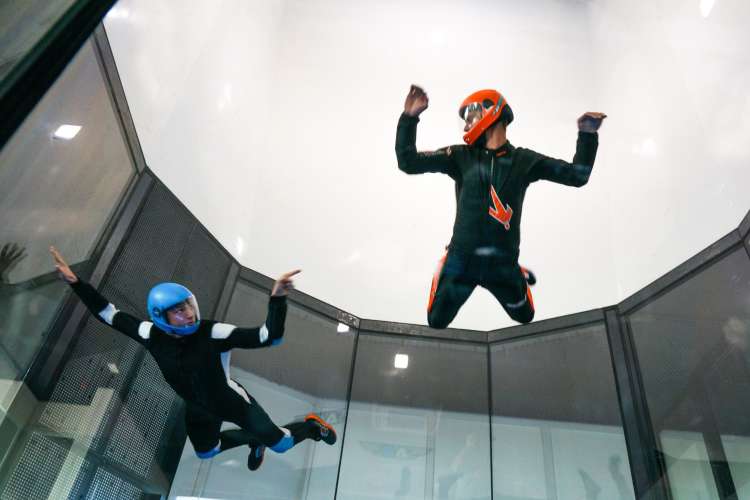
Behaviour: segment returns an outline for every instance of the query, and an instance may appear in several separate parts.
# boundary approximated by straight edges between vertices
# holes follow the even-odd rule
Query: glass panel
[[[665,455],[665,461],[670,481],[671,490],[674,498],[679,499],[688,499],[697,498],[709,500],[716,500],[720,499],[712,473],[704,440],[702,434],[685,432],[665,431],[660,434],[660,445]]]
[[[57,246],[70,263],[79,263],[87,258],[134,172],[92,46],[88,43],[81,51],[0,154],[0,247],[5,247],[7,258],[13,251],[10,245],[15,244],[20,250],[16,258],[1,259],[0,313],[4,319],[0,328],[2,343],[12,356],[16,374],[24,373],[44,337],[45,332],[67,290],[55,277],[48,250],[50,244]],[[73,139],[55,138],[55,131],[64,124],[81,127]]]
[[[10,0],[0,2],[0,80],[4,79],[12,69],[47,33],[54,23],[58,21],[71,6],[75,4],[75,0]]]
[[[10,286],[0,287],[0,317],[4,318],[3,324],[0,328],[0,349],[4,349],[8,355],[10,365],[0,369],[4,375],[12,379],[24,373],[43,341],[48,326],[54,318],[57,311],[57,307],[66,291],[56,279],[49,279],[47,283],[28,288]]]
[[[487,384],[487,346],[441,341],[416,340],[392,336],[361,334],[359,338],[348,421],[337,498],[345,500],[379,498],[420,499],[490,498],[490,462]]]
[[[622,500],[634,498],[632,482],[605,329],[601,324],[580,329],[491,345],[493,464],[494,499],[533,499],[604,498]]]
[[[307,414],[314,412],[333,425],[337,432],[338,440],[332,447],[320,442],[306,441],[281,455],[268,450],[260,472],[252,473],[246,467],[248,448],[243,447],[225,452],[208,461],[201,461],[195,456],[191,443],[187,441],[170,494],[170,498],[189,497],[232,499],[269,498],[295,500],[330,500],[334,494],[345,424],[348,387],[354,346],[355,330],[344,331],[337,322],[310,312],[290,303],[286,323],[284,342],[272,348],[245,350],[235,349],[232,354],[231,367],[232,378],[242,385],[258,402],[278,425],[302,420]],[[235,325],[256,326],[265,322],[269,294],[244,283],[237,283],[225,321]],[[224,429],[235,427],[226,423]]]
[[[744,248],[740,248],[631,315],[629,319],[640,365],[650,414],[655,433],[666,457],[671,490],[675,499],[717,496],[717,478],[729,471],[734,485],[725,484],[723,489],[735,487],[741,500],[749,500],[748,467],[750,459],[750,359],[750,262]],[[713,469],[720,475],[716,478],[709,472]]]
[[[7,416],[15,427],[11,435],[0,436],[5,444],[16,436],[23,436],[8,456],[13,463],[1,464],[7,476],[0,477],[0,496],[8,495],[21,476],[29,472],[27,463],[15,463],[33,452],[30,434],[22,432],[36,402],[23,387],[22,380],[37,353],[44,343],[59,308],[69,292],[68,287],[57,279],[48,250],[50,245],[57,246],[69,262],[85,277],[85,264],[135,172],[93,48],[89,41],[81,50],[0,153],[0,247],[6,250],[0,260],[0,368],[0,425]],[[39,484],[40,491],[48,487],[59,493],[71,481],[57,476],[49,469],[51,484]],[[61,125],[79,126],[74,137],[60,138],[55,136]],[[41,435],[34,443],[45,449],[47,440]],[[17,394],[27,394],[22,403]],[[62,450],[67,450],[70,443],[64,443]]]
[[[723,435],[722,439],[731,472],[737,491],[738,499],[746,499],[750,498],[750,440],[747,436],[735,436]]]

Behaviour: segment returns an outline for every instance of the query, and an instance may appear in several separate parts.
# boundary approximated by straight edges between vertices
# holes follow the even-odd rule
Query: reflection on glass
[[[43,39],[54,23],[58,21],[75,2],[75,0],[25,0],[23,1],[6,1],[0,2],[0,80],[4,79],[17,63],[21,61],[38,42]]]
[[[651,419],[658,442],[665,456],[670,488],[674,499],[719,498],[721,491],[736,490],[740,500],[750,499],[748,480],[750,464],[750,293],[750,261],[744,249],[740,248],[632,314],[629,319],[640,365]]]
[[[722,443],[724,447],[733,480],[734,480],[737,491],[737,498],[740,500],[750,500],[750,460],[747,459],[750,457],[750,439],[746,436],[734,436],[724,435],[722,438]]]
[[[565,498],[630,500],[634,498],[632,482],[605,330],[602,324],[567,332],[491,345],[493,416],[492,421],[494,498]]]
[[[0,423],[12,432],[0,435],[3,443],[15,446],[0,453],[0,465],[6,474],[0,478],[0,498],[38,498],[42,495],[63,498],[72,495],[88,442],[61,442],[44,434],[23,432],[38,402],[24,386],[22,379],[45,341],[47,333],[68,290],[55,276],[48,252],[52,243],[67,254],[79,272],[91,253],[134,173],[133,167],[92,46],[89,42],[81,50],[0,153],[0,319]],[[0,9],[22,8],[12,32],[24,38],[2,45],[2,61],[7,63],[10,50],[27,50],[28,36],[41,34],[37,21],[47,26],[61,13],[55,10],[73,2],[35,2],[5,2]],[[71,140],[56,139],[53,134],[64,124],[77,124],[81,127]],[[50,456],[60,452],[60,461],[41,461],[34,450],[42,450]],[[92,406],[65,407],[73,419]],[[0,24],[10,20],[2,14]],[[1,30],[3,39],[9,32]]]
[[[698,433],[663,431],[660,436],[660,445],[663,452],[673,497],[678,499],[699,498],[709,500],[719,500],[719,494],[713,477],[703,436]]]
[[[97,240],[125,187],[134,173],[92,46],[87,43],[0,154],[0,313],[4,319],[0,328],[0,340],[18,375],[26,371],[67,288],[53,276],[47,248],[53,243],[75,263],[85,260]],[[60,125],[69,122],[83,124],[84,128],[71,140],[59,140],[52,137]]]
[[[490,462],[487,387],[487,346],[449,342],[406,339],[366,334],[359,337],[348,422],[337,496],[342,499],[384,498],[393,499],[419,499],[490,498]],[[408,366],[400,368],[393,365],[397,355],[408,356]]]
[[[232,499],[269,498],[291,500],[330,500],[334,495],[346,419],[348,383],[356,331],[342,328],[338,322],[308,312],[290,302],[286,323],[284,342],[279,346],[266,349],[233,350],[231,364],[232,378],[241,384],[262,406],[277,425],[301,420],[312,411],[334,426],[338,435],[337,444],[330,446],[312,441],[305,441],[282,455],[267,450],[262,467],[257,473],[247,470],[248,447],[228,451],[206,461],[199,460],[187,441],[170,493],[170,498],[193,497]],[[258,325],[263,323],[267,311],[268,293],[240,282],[236,287],[225,321],[238,325]],[[232,424],[225,424],[224,428],[232,428]]]

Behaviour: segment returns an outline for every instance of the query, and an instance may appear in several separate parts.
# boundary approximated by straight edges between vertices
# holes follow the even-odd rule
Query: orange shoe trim
[[[308,414],[305,418],[305,421],[310,420],[314,420],[321,424],[321,425],[325,427],[335,434],[336,434],[336,432],[334,428],[320,417],[315,414],[311,413],[312,414]]]

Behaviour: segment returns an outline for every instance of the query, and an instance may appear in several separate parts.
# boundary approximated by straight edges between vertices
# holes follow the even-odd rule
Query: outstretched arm
[[[222,351],[227,351],[233,348],[258,348],[267,347],[281,343],[283,335],[287,308],[286,297],[289,290],[294,289],[292,277],[302,271],[294,270],[281,276],[274,284],[269,302],[267,315],[265,323],[258,327],[246,328],[224,323],[218,323],[213,326],[211,336],[222,343],[220,347]]]
[[[428,106],[429,100],[427,95],[422,88],[412,85],[406,99],[403,112],[398,123],[395,149],[400,170],[408,174],[415,174],[431,172],[435,172],[451,174],[454,168],[454,164],[449,147],[430,152],[417,152],[416,143],[416,135],[419,116]]]
[[[73,290],[92,314],[99,320],[140,343],[144,343],[149,337],[152,324],[120,311],[103,296],[90,284],[78,278],[65,261],[57,249],[50,247],[50,252],[55,262],[55,266],[62,280],[70,285]]]
[[[581,116],[578,120],[579,131],[575,156],[572,163],[540,155],[539,159],[534,163],[529,172],[529,183],[542,179],[570,186],[581,187],[588,182],[594,163],[598,146],[598,136],[597,132],[606,114],[589,112]]]

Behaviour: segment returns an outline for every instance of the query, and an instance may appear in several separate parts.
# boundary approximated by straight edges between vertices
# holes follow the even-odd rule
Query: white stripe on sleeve
[[[142,321],[138,329],[138,332],[139,336],[145,340],[147,340],[150,338],[150,334],[153,323],[145,321]]]
[[[119,311],[113,304],[109,303],[103,310],[98,313],[99,317],[103,319],[103,320],[112,327],[114,315]]]
[[[211,339],[225,339],[229,337],[234,329],[236,329],[235,325],[223,323],[217,323],[212,327],[211,334]]]

